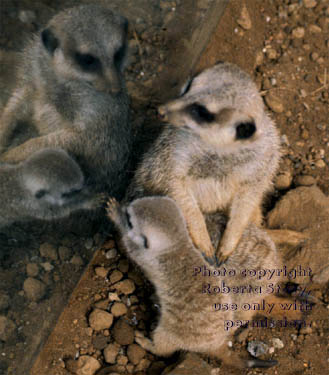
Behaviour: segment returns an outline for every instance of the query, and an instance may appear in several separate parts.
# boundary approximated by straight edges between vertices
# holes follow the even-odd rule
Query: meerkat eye
[[[193,81],[193,78],[192,78],[185,82],[185,83],[182,87],[180,91],[180,95],[179,95],[180,97],[185,95],[190,89]]]
[[[45,196],[48,192],[46,190],[42,189],[38,191],[35,193],[35,198],[40,199]]]
[[[148,241],[146,236],[142,235],[144,248],[149,248],[149,246]]]
[[[119,69],[121,67],[125,54],[125,45],[124,45],[118,49],[114,55],[114,63],[117,69]]]
[[[247,122],[245,123],[240,123],[236,128],[236,139],[247,139],[251,137],[256,131],[256,126],[254,122]]]
[[[215,118],[214,114],[208,111],[206,107],[197,103],[193,103],[187,107],[187,110],[190,115],[193,119],[194,120],[199,123],[203,123],[204,122],[209,123],[213,122]]]
[[[133,226],[131,222],[129,213],[126,211],[126,218],[129,229],[133,229]]]
[[[96,71],[100,69],[101,65],[101,64],[100,60],[96,57],[90,54],[82,54],[78,52],[76,52],[75,55],[75,59],[77,63],[83,70],[88,71]]]

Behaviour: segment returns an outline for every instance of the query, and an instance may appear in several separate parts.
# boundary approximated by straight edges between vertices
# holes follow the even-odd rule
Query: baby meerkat
[[[0,163],[0,194],[2,198],[0,209],[0,227],[4,227],[16,221],[22,221],[33,218],[45,220],[49,220],[61,218],[68,216],[75,210],[89,210],[99,208],[104,200],[103,194],[91,194],[84,185],[84,177],[79,166],[64,150],[56,149],[45,149],[35,153],[25,161],[15,165]]]
[[[260,225],[262,219],[261,204],[264,194],[272,186],[272,179],[278,166],[280,155],[279,139],[277,130],[265,111],[262,99],[250,77],[238,67],[229,63],[221,63],[205,70],[189,81],[180,97],[159,108],[159,112],[168,122],[153,146],[143,157],[128,192],[128,199],[149,195],[166,195],[174,199],[181,209],[193,242],[211,261],[216,254],[208,234],[203,214],[222,210],[227,212],[229,218],[227,226],[217,252],[217,256],[220,262],[224,262],[234,251],[248,223],[253,222]]]
[[[125,64],[127,28],[128,24],[125,18],[112,12],[108,9],[97,5],[83,5],[64,10],[54,16],[40,33],[34,36],[23,51],[17,74],[17,86],[8,102],[0,119],[0,161],[17,163],[26,159],[36,151],[45,148],[60,147],[75,157],[82,169],[89,184],[94,186],[95,191],[103,190],[104,186],[113,194],[122,187],[131,146],[131,128],[128,121],[129,103],[122,74]],[[16,134],[27,133],[32,134],[25,142],[18,145],[14,142]],[[15,147],[10,148],[13,143]]]
[[[239,367],[268,367],[274,365],[276,361],[262,361],[255,359],[244,360],[236,357],[227,347],[227,342],[238,325],[227,330],[227,322],[252,320],[255,310],[244,310],[240,307],[245,303],[256,303],[265,298],[268,278],[245,277],[242,271],[246,269],[259,270],[281,268],[281,261],[273,243],[266,233],[251,223],[245,230],[238,246],[227,261],[226,270],[235,270],[236,276],[231,277],[227,274],[214,277],[216,269],[207,263],[193,244],[189,236],[184,218],[178,206],[170,197],[146,197],[134,201],[127,206],[119,206],[114,199],[109,201],[107,210],[109,218],[113,221],[129,257],[138,264],[155,287],[161,306],[161,316],[157,327],[153,333],[153,339],[149,340],[141,334],[135,339],[141,346],[159,356],[168,356],[178,350],[186,350],[202,353],[222,359],[225,363]],[[203,285],[220,285],[224,282],[227,288],[234,286],[240,288],[251,285],[253,292],[234,292],[208,293],[208,289]],[[285,299],[270,295],[272,301],[281,302]],[[214,311],[215,304],[223,306],[219,311]],[[279,279],[274,277],[270,280],[274,286]],[[225,309],[225,306],[232,306],[237,305],[236,309]]]

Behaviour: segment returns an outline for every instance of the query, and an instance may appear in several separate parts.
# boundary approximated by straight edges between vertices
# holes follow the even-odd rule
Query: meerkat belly
[[[230,204],[237,189],[236,184],[232,181],[224,181],[226,180],[219,181],[211,177],[203,179],[199,179],[195,181],[191,181],[191,191],[201,210],[203,212],[207,213],[212,212],[226,208]]]

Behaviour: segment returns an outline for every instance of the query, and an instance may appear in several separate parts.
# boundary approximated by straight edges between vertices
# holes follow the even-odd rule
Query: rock
[[[145,371],[148,367],[149,369],[149,367],[151,363],[151,361],[145,358],[143,358],[138,365],[135,366],[135,370],[138,371]]]
[[[127,313],[127,308],[124,303],[119,302],[115,302],[117,303],[114,303],[111,309],[111,313],[112,313],[114,317],[118,317],[123,315]]]
[[[131,344],[130,346],[129,344],[127,351],[127,355],[129,359],[129,361],[135,365],[139,364],[142,358],[145,356],[146,352],[143,348],[136,344]]]
[[[109,293],[108,297],[109,301],[120,301],[120,299],[117,293]]]
[[[68,370],[72,373],[78,375],[93,375],[100,369],[101,365],[95,358],[90,356],[84,355],[85,356],[80,356],[78,360],[68,360],[65,362],[65,366],[67,370]]]
[[[96,267],[95,270],[95,274],[100,277],[105,278],[107,277],[108,271],[105,267]]]
[[[308,9],[310,8],[314,8],[317,4],[317,1],[313,0],[303,0],[304,7]]]
[[[126,279],[126,280],[119,282],[116,284],[115,285],[117,291],[126,295],[133,293],[135,290],[135,286],[133,281],[129,279]]]
[[[277,349],[281,349],[284,348],[284,343],[278,338],[272,338],[271,341],[273,345],[273,347]]]
[[[267,49],[266,52],[266,56],[271,60],[273,60],[277,58],[277,53],[275,49],[271,48],[269,49]]]
[[[113,328],[113,336],[116,342],[121,345],[129,345],[133,343],[134,341],[134,332],[133,328],[122,319],[119,319],[115,324]]]
[[[93,244],[93,238],[87,238],[84,244],[86,249],[89,250],[92,248]]]
[[[298,39],[300,39],[304,37],[305,33],[305,29],[302,27],[298,27],[292,30],[292,37]]]
[[[128,357],[127,357],[123,355],[118,355],[117,360],[118,361],[116,361],[118,365],[122,365],[125,366],[128,362]]]
[[[113,321],[113,315],[103,310],[99,309],[94,309],[90,315],[89,316],[89,323],[90,327],[97,331],[109,328],[112,325]]]
[[[112,259],[116,257],[117,255],[117,250],[113,248],[109,250],[105,253],[105,257],[108,259]]]
[[[118,354],[120,349],[120,345],[113,343],[113,344],[106,345],[108,346],[104,349],[104,357],[106,362],[112,364],[116,363],[116,358]]]
[[[39,271],[39,266],[35,263],[28,263],[26,267],[26,272],[29,277],[36,277],[38,275]]]
[[[237,22],[242,28],[246,30],[250,30],[252,28],[252,24],[250,16],[248,11],[245,4],[244,6],[243,4],[240,16]]]
[[[289,188],[292,182],[292,176],[290,172],[289,171],[285,171],[277,176],[275,180],[275,188],[279,190],[284,190]]]
[[[311,33],[317,34],[322,32],[322,31],[321,27],[318,26],[314,24],[308,26],[310,27],[308,28]]]
[[[59,257],[62,262],[67,261],[72,257],[73,251],[68,247],[64,246],[60,246],[58,249],[58,251]]]
[[[248,344],[247,349],[250,354],[255,357],[259,357],[262,355],[267,353],[269,348],[268,345],[260,341],[250,341]]]
[[[71,263],[79,267],[81,267],[84,263],[83,258],[82,260],[81,256],[77,255],[75,255],[71,258],[70,263]]]
[[[294,181],[296,186],[311,186],[316,184],[316,182],[315,178],[309,175],[299,175],[301,176],[297,176]]]
[[[107,347],[108,342],[108,338],[101,333],[99,334],[97,334],[94,338],[93,336],[92,343],[93,347],[97,350],[102,350]]]
[[[43,269],[47,272],[49,272],[53,270],[54,268],[54,266],[49,262],[45,262],[40,264]]]
[[[280,100],[270,92],[268,92],[265,97],[265,102],[268,107],[274,112],[277,113],[281,113],[284,111],[284,107]]]
[[[6,317],[6,316],[1,315],[0,318],[0,340],[5,341],[5,342],[10,339],[13,335],[16,329],[16,326],[14,322]]]
[[[44,243],[40,246],[39,251],[41,256],[53,260],[57,260],[58,258],[58,256],[56,248],[51,244],[47,243]]]
[[[1,291],[0,292],[0,311],[6,310],[9,306],[9,302],[10,300],[9,296]]]
[[[315,166],[319,168],[324,168],[326,166],[326,162],[325,164],[324,160],[320,159],[315,162]]]
[[[46,285],[42,282],[37,279],[30,277],[29,277],[24,281],[23,288],[23,289],[28,299],[36,302],[43,298],[46,292]]]
[[[109,278],[110,282],[113,284],[114,284],[122,279],[123,275],[122,272],[118,271],[119,270],[114,270],[111,274]]]
[[[167,370],[163,371],[167,375],[211,375],[212,373],[212,367],[202,359],[196,354],[192,353],[188,353],[180,363],[173,369],[166,372]]]
[[[120,260],[120,261],[118,265],[118,269],[123,273],[127,273],[129,269],[129,263],[127,259],[124,259]]]
[[[299,333],[302,334],[306,335],[307,334],[311,334],[313,331],[311,327],[307,326],[308,327],[304,327],[300,329]]]

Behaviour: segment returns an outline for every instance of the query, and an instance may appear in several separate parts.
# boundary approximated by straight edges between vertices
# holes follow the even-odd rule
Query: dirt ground
[[[115,249],[115,244],[111,239],[94,255],[94,249],[99,247],[107,235],[106,225],[97,222],[82,232],[77,228],[58,234],[62,224],[47,225],[38,222],[27,225],[15,225],[0,234],[0,315],[6,318],[5,322],[0,320],[0,328],[5,326],[7,334],[0,336],[0,374],[26,374],[39,347],[52,329],[62,309],[90,259],[94,256],[93,263],[81,280],[78,292],[71,297],[68,307],[60,319],[56,336],[52,336],[42,360],[47,365],[32,374],[79,374],[78,360],[85,356],[95,358],[101,367],[97,374],[123,373],[148,374],[159,374],[178,358],[164,360],[142,350],[134,344],[134,329],[150,331],[158,308],[149,298],[153,288]],[[328,121],[329,21],[329,0],[231,0],[196,69],[200,70],[220,60],[234,62],[252,75],[261,91],[270,114],[280,130],[283,144],[283,156],[274,192],[269,196],[265,206],[265,216],[287,192],[301,185],[317,185],[327,196],[329,192],[329,125]],[[211,0],[185,1],[118,1],[111,1],[110,7],[126,15],[133,26],[130,32],[131,63],[126,73],[127,87],[132,99],[132,116],[134,128],[157,123],[156,108],[161,98],[158,82],[166,70],[171,43],[175,18],[185,19],[181,30],[193,28],[212,4]],[[311,293],[318,301],[306,319],[311,325],[304,329],[289,327],[265,329],[257,328],[244,330],[233,343],[233,350],[244,353],[249,342],[256,340],[266,343],[272,350],[264,357],[278,359],[279,365],[267,370],[244,370],[246,374],[314,375],[325,374],[329,369],[329,285],[325,283],[311,286]],[[59,9],[77,3],[76,1],[7,1],[0,3],[0,45],[2,56],[20,49],[27,35],[39,29]],[[95,310],[111,312],[113,322],[108,323],[108,329],[95,329],[90,322],[90,314]],[[24,284],[29,277],[41,281],[41,298],[29,298],[28,289]],[[205,359],[213,370],[212,374],[237,374],[241,372],[226,369],[216,361]],[[27,15],[21,10],[32,10]]]

